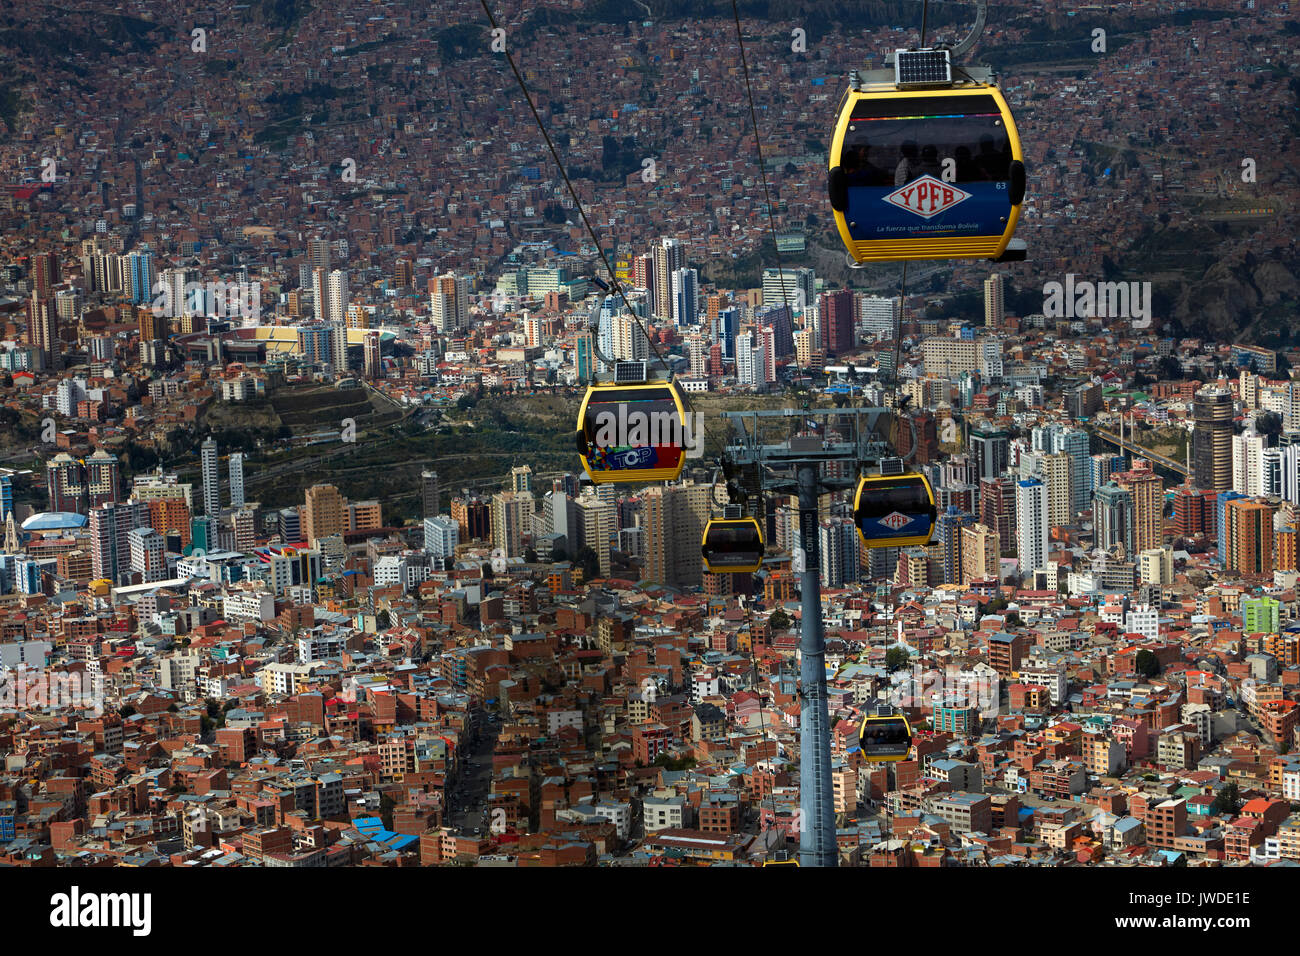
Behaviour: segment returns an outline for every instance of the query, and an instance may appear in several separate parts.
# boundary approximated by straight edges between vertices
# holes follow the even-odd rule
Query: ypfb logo
[[[951,184],[945,183],[927,174],[903,186],[883,198],[887,202],[927,220],[959,204],[969,198],[970,194]]]
[[[881,524],[891,529],[896,531],[902,528],[911,522],[911,518],[898,512],[894,512],[880,519]]]

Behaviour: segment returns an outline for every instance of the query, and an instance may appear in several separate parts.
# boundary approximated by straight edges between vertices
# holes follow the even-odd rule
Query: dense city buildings
[[[1025,263],[965,260],[847,269],[826,201],[827,111],[863,50],[912,46],[916,30],[874,20],[840,32],[810,29],[799,52],[775,11],[741,28],[783,42],[747,64],[719,38],[732,22],[542,3],[502,20],[534,99],[523,101],[474,4],[377,3],[215,5],[207,60],[176,56],[173,17],[31,5],[0,33],[0,53],[22,69],[0,82],[0,524],[0,863],[15,867],[749,866],[782,861],[800,846],[810,668],[824,674],[835,860],[846,867],[1295,866],[1300,852],[1300,382],[1295,379],[1297,187],[1273,157],[1292,155],[1294,13],[1279,2],[1158,3],[1118,12],[1105,57],[1025,59],[1098,12],[1014,0],[985,39],[1019,120],[1030,184],[1020,231],[1034,252]],[[781,468],[726,460],[731,413],[757,412],[790,455],[879,442],[933,490],[937,514],[931,546],[867,548],[853,513],[858,461],[825,464],[808,524]],[[594,484],[578,462],[583,389],[616,374],[672,377],[685,401],[685,466],[676,480]],[[1046,283],[1120,283],[1157,281],[1153,321],[1093,305],[1053,315]],[[705,568],[701,542],[710,518],[752,516],[765,540],[757,572]],[[913,733],[899,761],[869,762],[859,737],[865,716],[905,715]],[[805,567],[819,584],[824,648],[803,648]],[[853,434],[853,408],[882,409],[873,434]],[[566,169],[562,177],[527,105],[533,103]],[[1240,178],[1243,151],[1259,157],[1259,183]],[[749,70],[758,108],[740,109]]]

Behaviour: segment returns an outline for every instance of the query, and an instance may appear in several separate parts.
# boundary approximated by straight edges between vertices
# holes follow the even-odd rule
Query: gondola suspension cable
[[[733,14],[748,103],[754,134],[757,159],[777,266],[783,305],[793,323],[793,315],[786,292],[786,277],[780,255],[773,206],[761,146],[761,137],[743,39],[743,32],[736,0],[732,0]],[[753,684],[757,698],[760,736],[765,745],[767,738],[763,688],[759,685],[759,671],[754,647],[755,639],[753,612],[752,607],[746,607],[749,626],[749,654]],[[775,822],[775,799],[774,786],[768,785],[768,795],[773,825]],[[760,797],[760,818],[762,811],[762,798]],[[774,762],[769,762],[769,767],[774,766]]]
[[[743,32],[736,0],[732,0],[733,14],[747,98],[754,134],[757,158],[777,267],[783,304],[793,324],[793,315],[786,292],[786,277],[780,255],[773,206],[761,146],[761,137],[743,39]],[[749,655],[754,687],[757,698],[761,739],[766,743],[767,739],[763,689],[759,685],[759,672],[754,647],[754,624],[752,606],[747,611],[749,626]],[[772,823],[775,823],[775,801],[774,786],[768,786]],[[762,800],[760,796],[760,818],[762,811]],[[769,762],[770,768],[775,763]]]
[[[603,248],[569,177],[566,169],[534,103],[524,79],[507,46],[503,51],[526,102],[554,160],[572,200],[606,270],[615,291],[645,337],[661,367],[667,370],[668,366],[628,299]],[[497,22],[486,0],[481,0],[481,4],[493,30],[499,29]]]
[[[526,83],[507,46],[503,52],[533,117],[535,124],[541,133],[585,228],[610,278],[613,288],[646,340],[661,368],[668,370],[668,365],[629,301],[601,244],[563,163],[534,103]],[[479,0],[492,29],[498,29],[498,24],[486,0]],[[679,389],[684,405],[692,414],[696,414],[688,392]],[[706,418],[702,414],[699,418],[706,442],[711,435]]]
[[[893,330],[894,336],[894,354],[891,372],[893,382],[892,405],[897,415],[898,405],[898,392],[900,380],[901,344],[901,329],[906,296],[907,261],[903,265],[900,286],[898,311],[894,318]]]
[[[898,394],[900,381],[901,343],[901,329],[906,297],[907,260],[904,260],[901,274],[898,312],[894,322],[894,355],[891,373],[893,378],[892,405],[897,420],[899,411]],[[927,34],[929,0],[923,0],[923,5],[919,44],[920,48],[924,48]],[[913,443],[908,458],[915,452],[915,426],[913,422]]]
[[[733,14],[747,97],[754,132],[756,152],[776,261],[783,304],[793,323],[793,315],[786,292],[786,277],[780,255],[773,206],[761,146],[761,137],[743,39],[743,31],[739,15],[737,0],[732,0]],[[759,712],[760,734],[763,740],[767,739],[763,691],[758,685],[758,669],[756,656],[754,652],[754,629],[752,606],[746,609],[749,622],[749,656],[757,696]],[[769,795],[773,821],[775,824],[775,800],[774,787],[769,786]],[[762,811],[760,797],[760,817]]]
[[[748,103],[754,135],[760,178],[763,188],[770,230],[772,237],[783,304],[790,316],[791,323],[793,323],[793,312],[789,306],[789,300],[786,294],[786,279],[780,255],[772,201],[761,146],[761,138],[743,40],[743,32],[739,15],[737,0],[732,0],[733,14]],[[797,359],[795,366],[798,372]],[[805,307],[812,304],[806,302]]]
[[[896,434],[893,442],[896,453],[902,429],[897,424],[901,418],[898,397],[900,380],[901,346],[901,329],[906,296],[907,261],[903,261],[900,284],[898,309],[893,321],[894,349],[891,373],[893,383],[891,405],[894,411],[895,429]],[[915,453],[916,447],[915,422],[909,417],[912,434],[912,442],[905,460],[910,460]]]
[[[759,671],[754,651],[755,635],[752,602],[746,608],[749,627],[749,652],[752,680],[758,703],[760,736],[765,745],[767,739],[766,724],[764,712],[764,695],[759,684]],[[773,768],[768,788],[769,804],[773,824],[775,824],[776,809],[775,798],[775,772]],[[773,758],[768,767],[775,768],[775,759],[778,754],[774,753]],[[761,825],[762,798],[760,795],[759,804],[760,823]]]
[[[629,301],[628,297],[619,281],[599,239],[594,227],[586,214],[586,210],[582,205],[582,200],[579,198],[562,160],[551,139],[550,134],[542,120],[541,113],[537,113],[537,105],[533,103],[533,98],[528,89],[528,83],[524,82],[524,77],[515,61],[515,57],[511,56],[510,48],[506,47],[503,52],[522,94],[539,132],[546,141],[546,147],[560,172],[560,177],[564,182],[564,186],[573,202],[573,208],[577,208],[577,214],[591,239],[591,245],[595,245],[595,250],[603,263],[615,292],[623,302],[623,306],[641,331],[660,366],[667,371],[668,364],[650,336],[650,332],[646,328]],[[479,1],[493,30],[498,30],[497,20],[486,0]],[[690,414],[697,415],[690,399],[690,394],[684,390],[679,389],[681,400]],[[712,434],[705,416],[698,415],[699,424],[703,430],[706,447]],[[755,127],[755,137],[757,137],[757,127]],[[719,453],[719,463],[723,454]]]

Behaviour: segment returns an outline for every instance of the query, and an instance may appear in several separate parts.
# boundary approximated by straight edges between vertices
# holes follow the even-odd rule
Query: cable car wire
[[[533,117],[535,123],[542,135],[586,230],[609,276],[613,288],[646,340],[661,368],[667,371],[669,367],[626,295],[590,221],[556,148],[535,105],[525,80],[507,46],[503,52]],[[486,0],[479,0],[492,29],[498,29],[497,21]],[[696,414],[689,393],[682,389],[678,389],[685,407],[691,414]],[[711,434],[706,417],[700,414],[699,420],[703,428],[706,443]]]
[[[536,124],[546,143],[585,227],[609,276],[614,289],[646,339],[661,367],[668,370],[667,364],[627,298],[611,264],[588,217],[531,96],[525,81],[507,46],[503,51]],[[486,0],[481,0],[482,7],[493,29],[498,29],[498,24]]]
[[[784,270],[781,263],[772,203],[761,147],[761,136],[758,125],[756,111],[743,40],[743,33],[738,8],[737,0],[732,0],[733,13],[745,85],[754,133],[759,170],[765,198],[780,282],[783,304],[789,312],[789,302],[786,295]],[[793,314],[791,310],[790,318],[793,323]]]
[[[648,333],[648,329],[632,307],[574,187],[563,162],[536,107],[525,80],[507,46],[503,51],[525,101],[555,163],[584,226],[606,270],[613,288],[646,340],[661,368],[668,372],[669,367],[664,357]],[[685,410],[697,416],[703,431],[706,446],[712,434],[706,417],[695,412],[688,392],[677,388]],[[497,21],[486,0],[481,0],[481,5],[492,28],[498,29]],[[751,92],[750,99],[751,115],[754,119],[756,146],[759,145],[759,136]],[[769,196],[768,206],[775,247],[775,225]],[[725,442],[723,442],[718,457],[720,463],[725,456]],[[760,171],[762,172],[761,146],[759,146]],[[782,293],[784,298],[784,273],[782,272]],[[765,172],[763,177],[765,192],[767,188]],[[746,66],[746,82],[748,88],[748,74]],[[742,43],[742,64],[744,59]]]
[[[897,454],[902,433],[902,417],[898,399],[900,379],[901,347],[901,328],[906,296],[907,260],[903,263],[899,294],[899,308],[894,321],[894,353],[892,373],[893,383],[891,404],[894,412],[894,423],[892,443]],[[908,452],[903,461],[909,461],[914,457],[917,447],[916,424],[914,419],[909,413],[907,420],[911,430],[911,441]]]
[[[786,279],[780,255],[773,209],[761,147],[761,138],[743,40],[743,33],[738,8],[737,0],[732,0],[733,14],[752,125],[754,129],[755,143],[761,182],[763,186],[778,273],[783,304],[789,313],[792,324],[794,318],[786,292]],[[796,371],[802,374],[796,358],[794,365]],[[811,380],[813,370],[809,367],[808,372]],[[804,331],[808,331],[808,325],[805,319]]]
[[[901,345],[901,327],[906,294],[907,261],[903,261],[900,285],[898,312],[894,319],[894,354],[891,373],[893,380],[892,406],[897,417],[898,411],[898,391],[900,379]]]
[[[906,296],[906,282],[908,261],[904,260],[902,266],[899,299],[899,310],[894,322],[894,355],[892,369],[893,384],[892,403],[896,418],[898,415],[898,391],[900,379],[901,343],[901,328]],[[923,6],[920,31],[919,47],[924,49],[927,32],[929,0],[923,0]]]

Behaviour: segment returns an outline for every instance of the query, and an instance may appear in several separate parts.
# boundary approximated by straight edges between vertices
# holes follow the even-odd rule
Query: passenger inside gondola
[[[980,137],[979,144],[979,154],[975,161],[980,174],[980,179],[987,181],[1004,181],[1009,177],[1010,155],[1009,144],[1004,152],[998,150],[993,135],[985,134]]]
[[[915,141],[909,140],[902,144],[900,149],[901,157],[895,169],[894,186],[903,186],[920,174],[916,171],[920,161],[918,147]]]
[[[870,146],[865,144],[861,144],[847,151],[844,158],[844,168],[846,176],[846,181],[849,186],[868,186],[877,185],[883,177],[883,171],[871,163],[869,158]]]
[[[972,150],[965,146],[958,146],[955,151],[956,169],[956,182],[972,182],[979,178],[979,171],[973,160]]]
[[[921,150],[919,166],[913,179],[928,175],[937,178],[941,177],[942,169],[938,156],[938,148],[932,144],[928,144]]]

